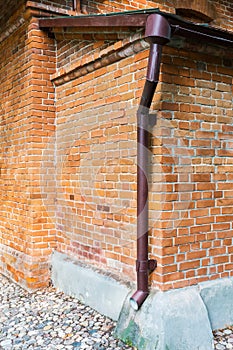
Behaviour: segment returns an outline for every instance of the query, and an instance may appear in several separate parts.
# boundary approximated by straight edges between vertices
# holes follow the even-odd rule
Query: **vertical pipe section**
[[[81,13],[81,0],[73,0],[73,10],[79,12],[77,13]]]
[[[136,263],[137,279],[137,290],[130,299],[131,306],[136,310],[138,310],[149,294],[149,286],[148,282],[149,274],[154,271],[157,265],[156,260],[148,260],[148,199],[149,189],[148,185],[149,139],[149,111],[159,78],[160,66],[162,50],[162,46],[170,40],[171,31],[170,26],[166,19],[160,15],[156,14],[148,16],[146,27],[146,37],[150,44],[150,53],[148,63],[147,76],[137,114],[137,161],[138,165],[137,170],[137,259]]]

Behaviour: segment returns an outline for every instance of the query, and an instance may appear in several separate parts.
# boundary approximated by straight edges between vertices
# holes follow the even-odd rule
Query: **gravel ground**
[[[83,305],[74,298],[67,296],[51,287],[45,290],[36,292],[32,294],[28,293],[24,290],[4,277],[0,275],[0,349],[15,349],[52,350],[67,349],[109,350],[113,349],[118,350],[136,349],[126,345],[120,341],[115,339],[113,334],[115,323],[109,319],[99,314],[89,307]],[[233,326],[223,330],[219,330],[214,333],[215,350],[233,349]]]
[[[228,329],[214,331],[214,349],[218,350],[233,349],[233,327],[226,328]]]
[[[117,350],[128,349],[134,349],[115,339],[113,333],[115,325],[111,320],[99,314],[89,307],[83,305],[74,298],[67,296],[51,287],[41,291],[30,294],[4,277],[0,276],[0,349],[29,349],[38,350],[79,349],[98,350],[113,349]]]

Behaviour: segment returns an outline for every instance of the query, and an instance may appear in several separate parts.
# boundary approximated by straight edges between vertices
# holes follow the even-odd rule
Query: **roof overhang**
[[[179,36],[208,43],[219,45],[226,47],[233,47],[233,33],[228,31],[221,30],[217,28],[204,24],[197,24],[184,20],[178,16],[163,12],[158,9],[148,9],[150,10],[133,11],[95,15],[88,15],[55,17],[42,19],[39,20],[39,25],[41,29],[56,33],[62,30],[68,33],[69,31],[82,34],[97,33],[101,33],[132,32],[140,29],[144,29],[146,24],[147,19],[151,14],[158,13],[165,17],[171,26],[172,34],[176,36]]]

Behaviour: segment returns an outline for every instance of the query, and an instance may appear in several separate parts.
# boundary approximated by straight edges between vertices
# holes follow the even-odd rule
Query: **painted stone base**
[[[177,290],[165,293],[159,292],[150,294],[139,311],[133,311],[128,302],[126,302],[120,316],[116,331],[116,336],[120,338],[127,343],[135,346],[139,349],[148,350],[212,350],[212,333],[207,311],[203,302],[198,292],[195,288],[190,288],[183,290]]]
[[[224,278],[222,279],[218,279],[213,281],[201,283],[199,285],[199,291],[205,305],[207,309],[211,325],[212,330],[221,329],[233,324],[233,278]]]
[[[233,278],[225,278],[201,283],[197,286],[165,292],[152,292],[146,300],[139,311],[134,311],[129,304],[129,298],[124,305],[116,329],[116,336],[127,343],[135,346],[140,350],[213,350],[213,339],[212,330],[220,329],[233,324]]]
[[[213,350],[213,339],[212,330],[222,328],[233,324],[233,279],[222,279],[201,283],[196,286],[166,292],[152,291],[138,312],[131,308],[129,300],[134,290],[110,277],[92,269],[81,265],[63,254],[55,252],[52,258],[52,279],[54,286],[68,294],[75,296],[81,301],[114,320],[118,320],[115,336],[140,350]]]
[[[55,287],[67,294],[74,296],[80,300],[80,301],[96,310],[102,314],[109,317],[114,320],[118,319],[120,313],[125,300],[130,291],[130,287],[119,282],[107,275],[104,275],[88,267],[81,265],[76,261],[72,260],[64,254],[54,252],[51,263],[52,263],[52,282]]]

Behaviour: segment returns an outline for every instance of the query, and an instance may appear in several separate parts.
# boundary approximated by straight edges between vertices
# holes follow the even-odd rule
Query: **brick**
[[[180,270],[182,271],[191,269],[196,268],[200,266],[200,260],[195,260],[188,262],[180,263]]]
[[[121,33],[121,39],[116,40],[116,34],[77,34],[73,29],[66,32],[56,28],[57,42],[38,28],[38,17],[44,5],[38,0],[38,10],[31,16],[25,14],[23,24],[14,29],[15,17],[9,18],[13,31],[8,33],[1,28],[6,37],[0,43],[2,52],[0,69],[6,68],[0,79],[1,104],[0,108],[2,133],[1,154],[0,200],[4,203],[1,213],[2,241],[5,246],[23,254],[23,260],[28,255],[38,263],[25,263],[24,268],[16,267],[12,252],[2,258],[7,274],[19,282],[35,289],[47,284],[49,279],[49,257],[53,248],[109,272],[120,273],[133,282],[136,253],[136,113],[145,79],[149,51],[131,36]],[[162,290],[187,286],[213,278],[232,276],[231,262],[228,257],[232,252],[232,159],[232,66],[225,58],[226,53],[223,49],[210,46],[204,52],[202,44],[198,43],[191,47],[187,41],[182,49],[166,45],[163,50],[160,79],[151,110],[158,110],[157,124],[152,131],[149,177],[150,189],[150,251],[159,258],[158,272],[151,275],[151,282]],[[89,12],[104,13],[139,9],[145,6],[145,1],[139,0],[132,2],[88,1]],[[216,27],[232,30],[229,7],[224,3],[216,7]],[[171,2],[162,0],[159,4],[160,10],[174,13]],[[69,1],[60,8],[58,3],[56,10],[69,15]],[[194,1],[199,11],[208,11],[200,1]],[[54,173],[54,154],[56,154],[56,167],[58,174]],[[179,6],[188,6],[186,1],[180,2]]]
[[[206,251],[198,251],[196,252],[188,252],[186,256],[187,258],[187,260],[199,259],[205,257],[206,257]]]
[[[211,175],[209,174],[192,174],[192,181],[197,182],[210,182],[211,180]]]
[[[215,202],[214,200],[200,200],[199,202],[198,200],[197,207],[197,208],[201,208],[212,207],[214,206]]]
[[[171,273],[164,276],[163,280],[165,283],[171,281],[183,280],[184,276],[185,275],[181,272],[174,272],[176,273]]]

